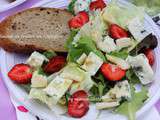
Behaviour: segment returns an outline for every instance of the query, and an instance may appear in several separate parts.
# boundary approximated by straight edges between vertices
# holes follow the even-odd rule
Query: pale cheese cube
[[[144,26],[138,18],[135,18],[133,19],[129,22],[128,28],[130,32],[137,41],[140,42],[147,36],[152,32],[147,32],[149,31],[145,30]]]
[[[95,75],[103,63],[103,61],[99,56],[98,57],[95,53],[91,52],[90,53],[86,59],[83,65],[82,64],[82,68],[88,72],[91,76]]]
[[[106,109],[113,108],[120,105],[119,102],[102,102],[100,103],[96,103],[96,109],[101,110],[102,109]]]
[[[121,39],[117,39],[116,42],[117,48],[120,50],[123,48],[129,47],[133,45],[133,40],[132,42],[131,38],[119,38]]]
[[[149,64],[147,57],[143,54],[138,54],[140,55],[134,56],[136,57],[128,56],[127,60],[134,70],[135,74],[137,75],[141,82],[141,83],[145,85],[150,83],[153,82],[154,73],[150,65]]]
[[[47,77],[38,73],[38,71],[35,71],[33,74],[31,81],[31,87],[39,88],[40,87],[46,87],[47,85]]]
[[[84,52],[77,60],[76,62],[81,65],[82,65],[87,57],[87,56]]]
[[[131,95],[130,86],[127,80],[124,81],[120,82],[119,82],[114,86],[115,87],[109,90],[109,91],[106,95],[102,96],[102,100],[106,102],[113,101],[121,101],[122,98],[128,99],[127,100],[131,98]]]
[[[36,68],[41,67],[44,61],[49,61],[46,57],[38,52],[34,51],[36,52],[33,52],[26,62],[28,64],[32,67]]]
[[[56,77],[56,78],[52,80],[52,82],[47,86],[48,87],[44,89],[45,92],[50,96],[51,96],[54,102],[54,104],[58,104],[57,103],[60,99],[65,93],[69,88],[71,86],[72,82],[72,80],[62,78],[59,76]]]
[[[116,43],[115,45],[114,39],[110,38],[112,37],[106,36],[103,41],[98,41],[97,43],[97,47],[104,52],[109,53],[116,50],[117,48]]]

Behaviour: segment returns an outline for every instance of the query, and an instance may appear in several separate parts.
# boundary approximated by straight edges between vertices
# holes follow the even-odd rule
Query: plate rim
[[[0,13],[4,12],[17,6],[25,2],[27,0],[17,0],[13,2],[3,6],[0,8]]]

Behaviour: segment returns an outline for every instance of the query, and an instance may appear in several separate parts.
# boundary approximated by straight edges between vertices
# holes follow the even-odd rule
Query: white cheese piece
[[[113,63],[120,67],[121,69],[126,70],[130,68],[130,66],[127,61],[117,57],[106,54],[107,60],[108,60]]]
[[[140,21],[138,18],[136,18],[132,19],[129,23],[128,28],[130,32],[137,41],[140,42],[147,36],[152,32],[147,32],[149,31],[145,30],[144,26]]]
[[[116,50],[117,48],[116,43],[115,45],[114,39],[110,38],[112,37],[106,36],[103,41],[98,41],[97,43],[97,47],[104,52],[110,53],[111,52]]]
[[[41,89],[32,88],[30,91],[29,96],[30,99],[35,99],[41,101],[41,102],[47,104],[45,105],[49,105],[47,106],[58,115],[61,115],[66,113],[67,111],[67,110],[66,106],[63,106],[59,104],[54,104],[54,102],[52,98],[53,97],[50,97]]]
[[[47,104],[49,108],[50,107],[54,105],[53,101],[54,102],[52,99],[52,97],[47,96],[47,95],[42,89],[32,88],[30,91],[29,95],[29,99],[35,99],[41,101],[41,102],[46,104],[46,106]]]
[[[31,87],[39,88],[40,87],[46,87],[47,85],[47,77],[43,75],[39,74],[38,75],[38,71],[35,71],[33,74],[31,81]]]
[[[74,11],[76,14],[80,12],[81,11],[89,11],[89,5],[91,1],[92,0],[77,0],[74,5]]]
[[[54,73],[47,77],[47,79],[48,83],[49,83],[58,76],[62,73],[63,69],[62,69],[59,71]]]
[[[103,96],[102,97],[102,101],[105,102],[116,102],[117,101],[116,98],[110,98],[112,97],[108,94],[107,94]]]
[[[58,104],[57,103],[59,100],[65,93],[69,88],[71,86],[72,82],[72,80],[62,78],[59,76],[58,76],[53,80],[52,81],[47,87],[47,88],[44,89],[45,92],[50,96],[51,96],[54,102],[54,104]]]
[[[117,48],[120,50],[123,48],[129,47],[133,45],[133,43],[131,39],[129,38],[119,38],[121,39],[117,39],[116,42]]]
[[[71,63],[69,64],[65,67],[60,75],[60,77],[67,79],[73,80],[79,82],[83,80],[84,80],[85,74],[86,73],[75,64],[73,63]]]
[[[80,90],[80,82],[76,82],[78,83],[72,83],[71,87],[69,92],[71,93],[69,94],[72,94],[78,90]]]
[[[89,91],[93,85],[94,84],[92,80],[90,75],[87,73],[85,73],[85,77],[83,81],[74,83],[71,85],[70,93],[72,94],[78,90],[82,90]]]
[[[153,80],[154,73],[150,65],[149,64],[148,60],[144,54],[140,54],[134,57],[130,56],[128,56],[127,60],[134,70],[135,74],[137,75],[141,82],[141,83],[145,85],[150,83],[154,81]]]
[[[94,53],[92,52],[90,52],[83,65],[82,64],[82,68],[88,72],[91,76],[96,74],[96,73],[99,69],[103,63],[103,60],[98,56]]]
[[[123,98],[127,99],[127,100],[131,98],[131,93],[130,86],[127,80],[121,82],[119,82],[114,86],[115,87],[110,90],[109,91],[106,95],[102,96],[102,100],[107,102],[112,101],[119,101]]]
[[[87,57],[87,56],[84,52],[77,60],[76,62],[81,65],[82,65]]]
[[[102,102],[100,103],[96,103],[96,109],[100,110],[103,109],[113,108],[114,107],[119,106],[119,102]]]
[[[86,91],[89,91],[93,85],[94,84],[90,75],[88,74],[90,73],[85,73],[85,78],[84,79],[80,84],[80,88]]]
[[[38,68],[38,67],[42,66],[43,62],[45,61],[49,61],[46,57],[38,52],[34,51],[36,52],[33,52],[29,58],[26,63],[30,65],[30,66],[34,68]]]

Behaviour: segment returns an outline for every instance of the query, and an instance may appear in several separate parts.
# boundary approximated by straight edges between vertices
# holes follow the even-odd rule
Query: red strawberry
[[[127,71],[123,70],[117,66],[112,64],[105,63],[101,66],[101,70],[102,74],[106,77],[105,78],[111,81],[116,81],[120,80],[125,76],[126,72]]]
[[[83,12],[80,12],[73,18],[68,22],[69,27],[72,28],[79,28],[83,26],[83,25],[89,21],[89,18],[88,13],[85,12],[85,11],[81,11]]]
[[[111,24],[109,28],[109,34],[110,34],[112,38],[117,39],[128,37],[128,34],[126,30],[115,24]]]
[[[44,71],[47,73],[52,73],[60,71],[59,70],[63,68],[66,62],[66,61],[65,57],[61,56],[56,56],[52,58],[49,62],[44,68]]]
[[[14,66],[8,73],[8,77],[13,81],[19,84],[26,84],[30,83],[30,81],[32,77],[31,67],[29,65],[23,64],[18,64]]]
[[[145,54],[148,59],[150,65],[152,66],[154,64],[155,60],[155,59],[154,55],[153,50],[148,48],[149,49],[146,49],[144,54]]]
[[[69,100],[68,105],[68,114],[73,117],[79,118],[84,116],[87,112],[89,109],[89,104],[88,97],[87,93],[83,90],[78,90],[80,91],[75,92],[71,97]]]
[[[102,9],[101,10],[106,7],[106,5],[104,1],[102,0],[97,0],[92,2],[91,2],[89,7],[91,11],[98,9]]]

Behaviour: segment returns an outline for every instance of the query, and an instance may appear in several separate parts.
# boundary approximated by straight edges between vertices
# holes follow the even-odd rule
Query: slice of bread
[[[64,44],[66,40],[68,37],[70,31],[68,27],[68,20],[72,18],[72,15],[66,10],[51,8],[30,8],[32,9],[25,10],[9,17],[0,23],[0,46],[4,48],[6,50],[10,52],[25,53],[30,53],[36,50],[38,51],[53,50],[59,52],[65,52]]]

